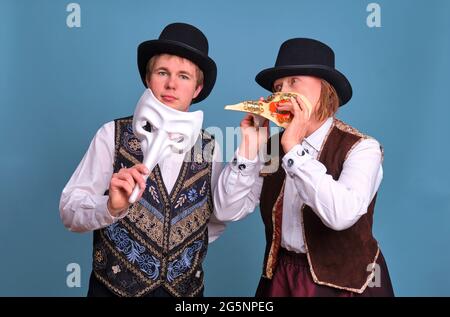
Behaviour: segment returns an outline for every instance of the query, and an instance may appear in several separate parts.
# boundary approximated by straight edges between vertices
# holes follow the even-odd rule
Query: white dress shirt
[[[303,204],[307,204],[320,218],[325,225],[334,230],[343,230],[352,226],[363,215],[367,212],[367,208],[378,189],[382,179],[382,153],[379,143],[373,139],[364,139],[351,149],[344,163],[342,172],[336,181],[328,174],[325,166],[317,160],[318,154],[333,123],[333,118],[328,118],[323,125],[300,144],[293,147],[282,159],[282,166],[286,172],[286,179],[283,204],[281,246],[289,250],[299,253],[306,253],[303,237],[301,213],[300,209]],[[253,211],[259,203],[263,180],[259,173],[263,165],[258,156],[252,161],[243,158],[236,150],[235,163],[226,165],[221,174],[214,195],[217,218],[223,221],[235,221],[243,218]]]
[[[126,211],[118,217],[113,217],[107,208],[108,197],[103,194],[108,189],[113,172],[115,141],[115,125],[112,121],[105,124],[98,130],[82,160],[68,182],[62,192],[59,209],[63,223],[70,231],[79,232],[91,231],[105,227],[126,216]],[[184,154],[171,153],[164,161],[159,162],[162,178],[168,192],[170,193],[178,177],[184,158]],[[211,182],[211,191],[215,189],[219,175],[222,169],[221,150],[216,141],[213,158]],[[213,213],[208,224],[209,243],[218,238],[225,228],[225,224],[215,218]]]

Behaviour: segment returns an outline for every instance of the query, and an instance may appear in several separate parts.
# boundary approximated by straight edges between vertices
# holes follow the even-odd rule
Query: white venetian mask
[[[137,104],[133,119],[133,131],[141,143],[141,147],[143,154],[143,162],[150,172],[155,166],[172,152],[180,153],[184,153],[190,150],[199,136],[203,120],[203,111],[187,112],[179,111],[163,104],[155,97],[150,89],[146,89]],[[134,203],[139,192],[139,188],[137,184],[129,200],[130,203]],[[148,122],[151,126],[151,131],[144,130],[144,127]]]

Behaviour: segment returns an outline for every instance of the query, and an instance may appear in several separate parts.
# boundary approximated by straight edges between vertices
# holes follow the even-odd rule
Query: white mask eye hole
[[[180,133],[173,132],[169,132],[169,139],[174,143],[182,143],[186,138],[186,136]]]
[[[184,140],[184,136],[179,136],[175,141],[178,143],[182,143]]]
[[[151,124],[151,123],[147,121],[143,121],[142,123],[142,127],[146,132],[150,132],[154,130],[154,128]]]

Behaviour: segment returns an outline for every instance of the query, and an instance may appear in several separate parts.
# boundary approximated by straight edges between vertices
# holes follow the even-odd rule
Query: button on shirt
[[[319,154],[327,135],[333,124],[333,118],[328,118],[323,125],[300,144],[293,147],[282,159],[282,166],[286,172],[283,207],[281,245],[288,250],[300,253],[306,253],[303,237],[302,220],[300,211],[303,204],[310,206],[324,224],[334,230],[345,230],[357,222],[359,218],[367,212],[367,208],[378,189],[382,179],[382,152],[379,144],[376,140],[368,138],[361,140],[349,153],[340,176],[336,182],[328,173],[325,166],[317,160]],[[225,167],[221,174],[214,194],[218,219],[226,221],[235,221],[243,218],[252,212],[259,203],[263,180],[259,173],[263,165],[257,156],[252,162],[240,156],[236,150],[235,159],[236,164],[230,164]],[[245,163],[246,167],[243,171],[235,167]]]

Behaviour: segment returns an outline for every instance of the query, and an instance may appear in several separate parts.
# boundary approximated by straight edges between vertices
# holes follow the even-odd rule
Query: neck
[[[318,121],[315,119],[310,120],[309,125],[308,131],[307,132],[305,138],[310,136],[311,135],[316,131],[326,122],[328,118],[325,118],[324,120]]]

